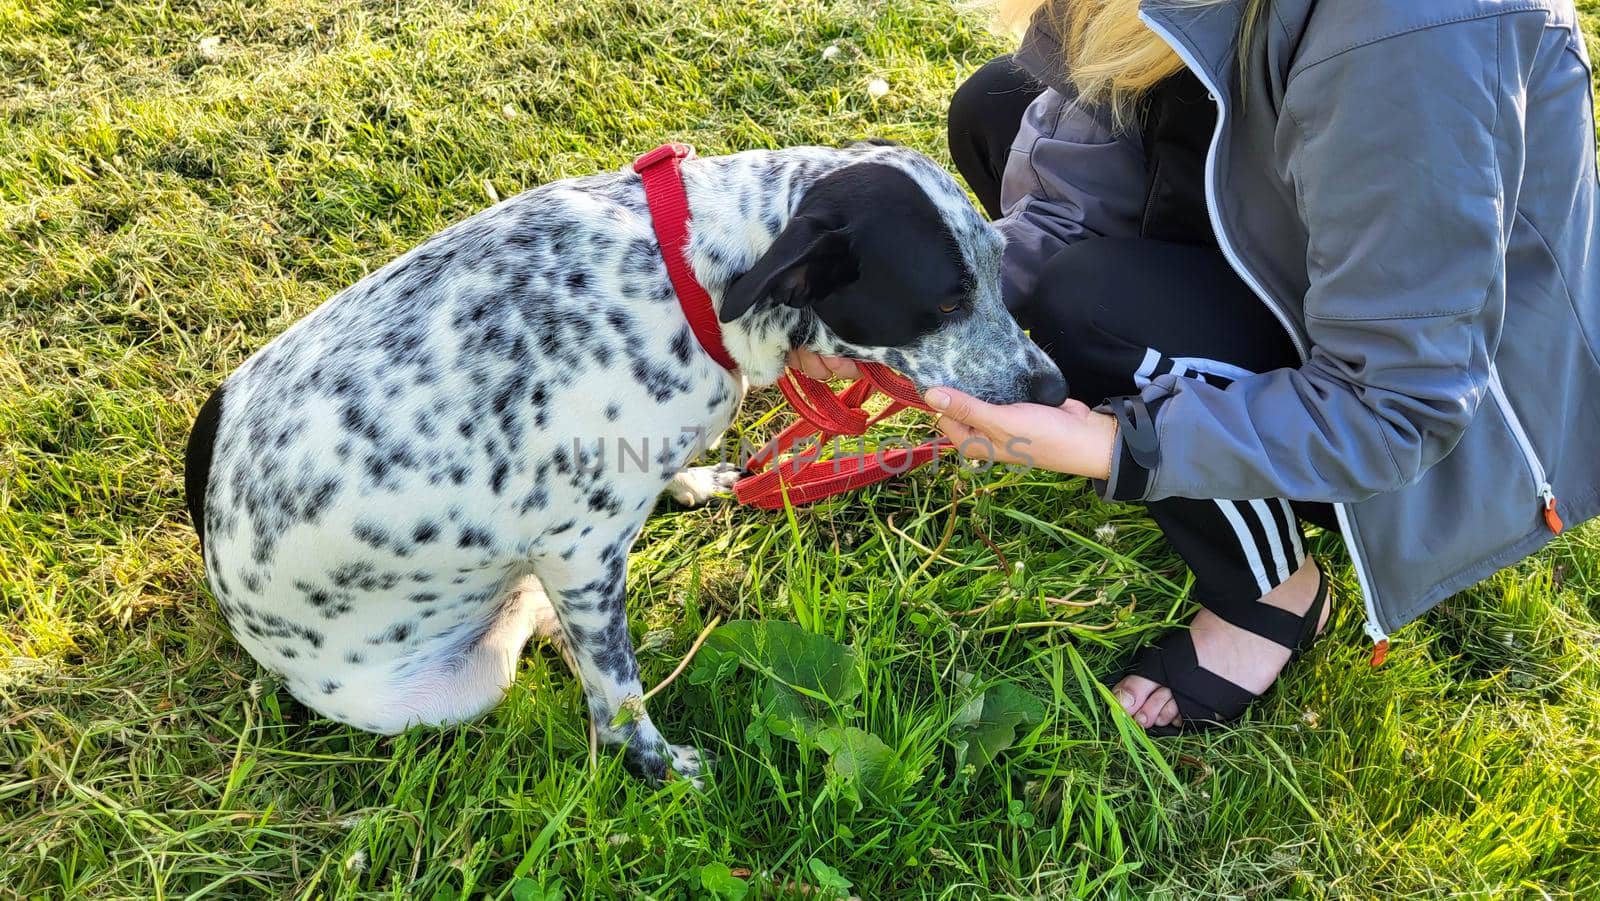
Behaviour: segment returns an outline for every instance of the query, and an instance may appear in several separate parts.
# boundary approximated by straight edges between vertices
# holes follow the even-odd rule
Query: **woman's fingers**
[[[974,420],[974,405],[982,402],[953,389],[937,388],[925,392],[924,399],[937,415],[935,428],[947,438],[956,444],[962,455],[972,459],[993,460],[993,448],[984,431]]]
[[[934,388],[925,393],[924,398],[930,407],[947,418],[971,427],[980,432],[993,435],[995,431],[995,411],[1001,408],[986,403],[962,392],[947,388]]]
[[[943,416],[937,428],[954,442],[963,456],[1102,479],[1106,479],[1117,436],[1115,418],[1094,412],[1082,404],[1071,400],[1056,408],[1027,403],[992,405],[950,388],[939,387],[923,394],[930,407]]]
[[[935,429],[954,443],[963,456],[972,459],[988,460],[993,458],[993,445],[984,435],[975,428],[946,415],[940,415],[935,422]]]
[[[966,458],[1006,463],[1026,464],[1030,461],[1018,457],[1013,451],[1013,432],[1006,420],[1006,408],[989,404],[956,390],[945,388],[935,388],[925,393],[925,399],[940,416],[937,426],[942,433],[956,444],[959,452]]]
[[[793,349],[788,352],[787,359],[787,365],[791,368],[799,371],[810,377],[824,380],[829,377],[828,371],[817,354],[801,349]]]
[[[821,356],[820,358],[825,366],[830,372],[833,378],[846,379],[858,379],[862,377],[855,361],[846,358],[834,356]]]
[[[789,366],[802,372],[808,376],[819,380],[844,379],[860,379],[860,372],[854,361],[836,356],[825,356],[806,349],[794,349],[789,351],[787,361]]]
[[[1027,445],[1026,441],[1019,443],[1005,421],[1005,408],[989,404],[953,389],[931,389],[925,396],[937,412],[936,429],[955,444],[958,451],[964,458],[1010,464],[1031,465],[1033,461],[1016,452],[1018,447]]]

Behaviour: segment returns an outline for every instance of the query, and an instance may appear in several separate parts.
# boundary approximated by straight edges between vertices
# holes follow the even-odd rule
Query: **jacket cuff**
[[[1106,480],[1092,480],[1095,490],[1106,501],[1141,501],[1146,498],[1160,460],[1159,440],[1155,423],[1157,414],[1167,398],[1163,397],[1147,402],[1137,395],[1109,399],[1101,409],[1117,417],[1119,428],[1109,474]]]

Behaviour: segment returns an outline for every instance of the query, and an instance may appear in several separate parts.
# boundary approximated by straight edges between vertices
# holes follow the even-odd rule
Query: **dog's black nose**
[[[1029,378],[1029,398],[1032,402],[1054,407],[1064,403],[1068,397],[1068,386],[1064,377],[1058,371],[1050,370],[1036,373]]]

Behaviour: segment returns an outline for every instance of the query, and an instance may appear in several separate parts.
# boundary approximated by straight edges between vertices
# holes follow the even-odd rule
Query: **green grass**
[[[859,897],[1577,894],[1600,892],[1600,529],[1582,529],[1404,629],[1385,668],[1370,670],[1350,572],[1328,536],[1313,542],[1337,562],[1333,633],[1236,732],[1155,744],[1136,739],[1090,685],[1145,635],[1186,614],[1186,572],[1138,510],[1096,505],[1080,481],[1032,474],[963,478],[953,539],[938,560],[922,565],[944,531],[957,478],[928,472],[786,517],[721,506],[653,518],[635,556],[630,584],[647,685],[669,672],[710,617],[793,621],[855,647],[866,689],[842,715],[889,746],[910,776],[892,798],[862,797],[813,744],[772,740],[755,676],[696,666],[651,705],[670,735],[707,745],[722,758],[710,791],[637,785],[608,758],[589,769],[581,692],[554,654],[532,647],[510,698],[478,725],[381,739],[310,719],[229,638],[209,599],[181,498],[181,446],[198,403],[232,367],[327,296],[448,223],[536,183],[618,165],[666,138],[692,140],[705,152],[886,135],[942,157],[942,110],[957,82],[1002,47],[943,0],[376,2],[369,0],[0,0],[0,857],[0,897],[542,897],[702,897],[702,866],[751,873],[752,889],[800,898],[838,872]],[[950,737],[969,675],[980,683],[1008,680],[1048,700],[1046,717],[989,767],[960,771]],[[1041,600],[1071,594],[1098,604],[1073,611]],[[892,91],[874,102],[865,87],[878,76]]]

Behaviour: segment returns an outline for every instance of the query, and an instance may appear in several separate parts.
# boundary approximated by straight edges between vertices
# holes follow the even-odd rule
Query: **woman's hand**
[[[1035,404],[992,405],[950,388],[933,388],[923,395],[929,406],[941,415],[935,426],[968,458],[1035,467],[1097,479],[1108,479],[1112,455],[1115,450],[1117,425],[1114,416],[1095,412],[1081,402],[1069,400],[1058,408]]]
[[[788,352],[787,365],[813,378],[825,381],[833,379],[859,379],[861,374],[853,361],[838,356],[824,356],[805,349],[793,349]]]

